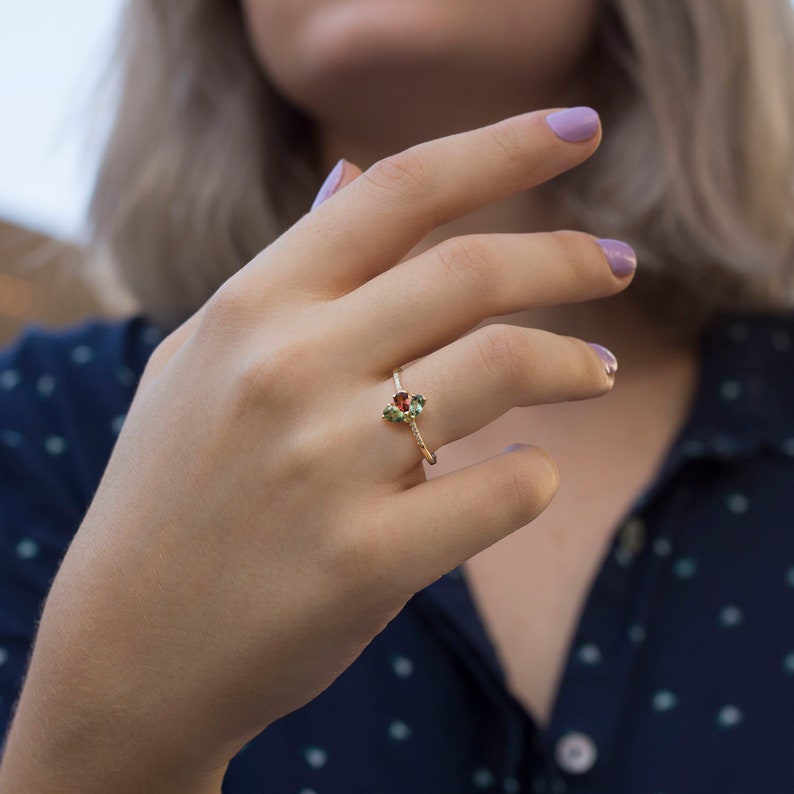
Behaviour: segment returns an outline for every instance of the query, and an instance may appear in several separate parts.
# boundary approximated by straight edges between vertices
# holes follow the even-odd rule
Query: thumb
[[[317,207],[343,187],[356,179],[363,172],[356,165],[345,160],[341,159],[332,170],[322,185],[312,205],[311,210],[317,209]]]

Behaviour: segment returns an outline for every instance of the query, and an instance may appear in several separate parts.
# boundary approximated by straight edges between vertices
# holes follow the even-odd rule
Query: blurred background
[[[110,53],[124,0],[72,0],[68,4],[55,0],[21,3],[16,0],[0,0],[0,231],[0,347],[9,342],[27,321],[52,326],[70,324],[90,315],[113,314],[105,285],[100,299],[99,290],[84,282],[77,273],[86,208],[105,130],[112,108],[112,88],[102,96],[97,90]]]
[[[78,261],[85,213],[111,103],[97,94],[97,87],[110,51],[123,0],[77,0],[28,3],[0,0],[0,221],[0,347],[15,336],[26,321],[53,326],[68,324],[88,316],[105,313],[97,293],[72,270]]]

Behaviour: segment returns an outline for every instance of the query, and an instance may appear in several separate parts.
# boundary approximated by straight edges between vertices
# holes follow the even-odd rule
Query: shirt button
[[[624,523],[620,530],[620,546],[633,556],[639,555],[643,550],[645,546],[647,532],[645,524],[641,518],[633,516]]]
[[[588,735],[580,732],[569,732],[560,737],[555,747],[555,759],[560,769],[564,772],[577,775],[586,773],[594,766],[598,753],[595,743]]]

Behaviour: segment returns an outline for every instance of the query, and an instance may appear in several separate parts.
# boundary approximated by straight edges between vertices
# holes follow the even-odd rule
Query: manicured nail
[[[627,244],[621,241],[612,239],[600,239],[596,241],[604,251],[610,266],[614,274],[619,277],[627,276],[631,274],[635,271],[637,264],[637,259],[636,254],[633,248]]]
[[[311,211],[315,209],[322,203],[333,195],[338,189],[340,185],[344,171],[345,159],[340,159],[329,174],[320,189],[311,207]]]
[[[589,107],[580,106],[552,113],[545,117],[546,123],[559,138],[567,142],[582,142],[591,138],[597,132],[599,125],[599,117],[597,112]]]
[[[606,374],[612,377],[617,372],[618,366],[617,360],[613,353],[606,348],[596,343],[588,343],[598,354],[604,363]]]

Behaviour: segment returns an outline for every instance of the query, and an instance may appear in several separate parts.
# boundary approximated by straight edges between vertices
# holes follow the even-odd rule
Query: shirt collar
[[[700,381],[690,415],[673,452],[690,458],[707,457],[729,460],[753,455],[765,449],[777,450],[789,455],[794,454],[794,313],[774,316],[720,316],[702,334],[700,340]]]

